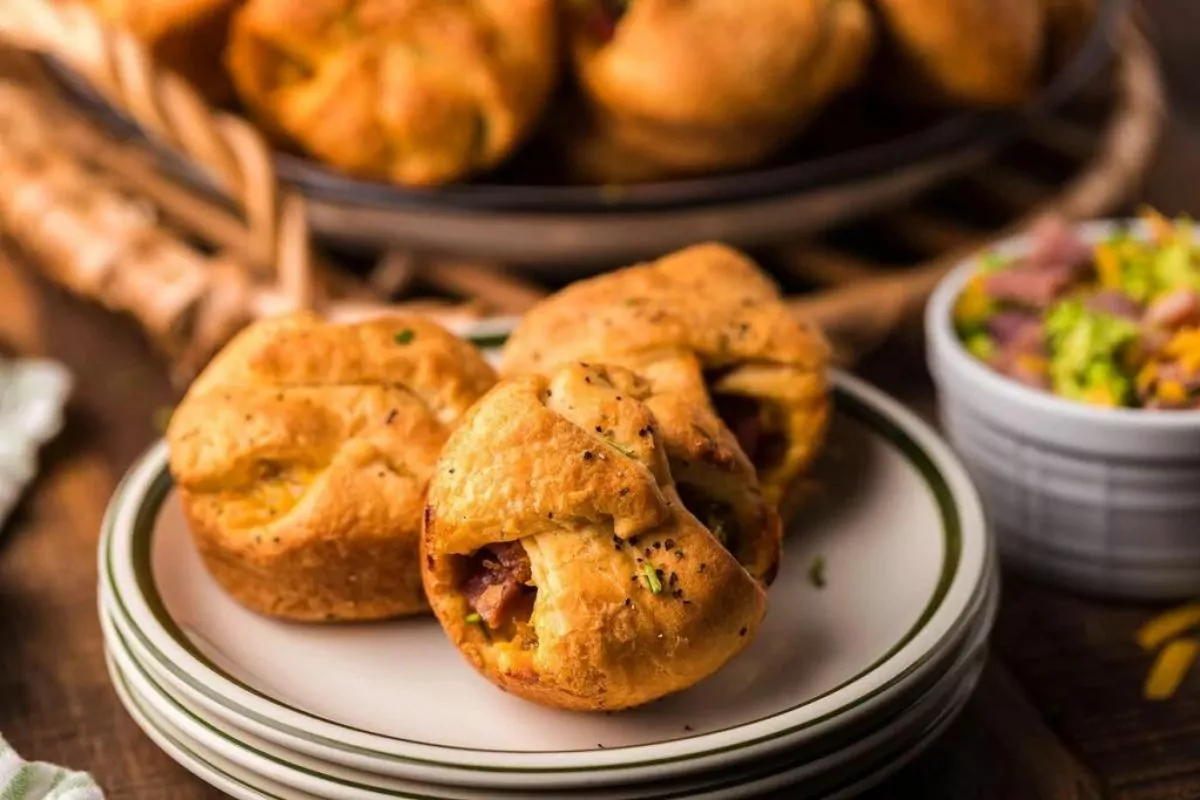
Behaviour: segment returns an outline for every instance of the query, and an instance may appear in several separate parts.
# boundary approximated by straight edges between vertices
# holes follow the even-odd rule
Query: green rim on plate
[[[172,485],[160,450],[158,472],[140,497],[128,498],[128,477],[117,490],[111,511],[106,517],[102,553],[102,565],[116,610],[154,661],[192,690],[240,716],[317,745],[375,759],[431,765],[459,770],[513,773],[570,773],[596,770],[595,766],[541,767],[486,766],[443,761],[381,752],[285,725],[239,705],[204,684],[168,658],[136,624],[115,577],[112,541],[117,514],[112,510],[130,502],[138,503],[132,533],[132,567],[142,598],[162,632],[206,669],[243,692],[317,723],[387,741],[464,754],[556,755],[591,751],[503,751],[466,748],[413,741],[346,726],[276,700],[233,677],[200,652],[167,613],[152,574],[150,555],[153,529],[160,507]],[[945,543],[939,579],[927,605],[915,624],[879,659],[847,681],[803,703],[724,730],[740,728],[796,711],[858,681],[889,660],[926,627],[943,603],[960,569],[962,553],[962,515],[949,481],[927,451],[901,426],[857,395],[852,384],[836,386],[834,396],[838,411],[877,433],[909,461],[927,483],[941,515]],[[820,717],[749,740],[682,755],[603,765],[604,770],[620,770],[693,760],[735,751],[793,734],[853,709],[892,687],[925,664],[942,642],[958,632],[953,623],[937,642],[894,677],[853,701]],[[633,745],[605,749],[610,752],[648,746]],[[147,457],[130,475],[146,471]],[[720,730],[672,741],[718,734]]]
[[[149,725],[180,749],[218,771],[228,779],[247,785],[193,751],[176,737],[151,720],[151,716],[167,718],[162,710],[146,711],[144,691],[130,686],[127,677],[129,669],[118,662],[127,660],[143,681],[176,713],[185,717],[231,745],[259,758],[319,780],[383,797],[398,798],[402,800],[446,800],[446,795],[427,795],[411,790],[392,789],[358,782],[304,766],[263,751],[215,726],[172,696],[146,669],[133,654],[124,636],[112,622],[105,622],[106,640],[110,642],[106,655],[113,678],[120,681],[126,699],[137,706],[144,718],[138,722]],[[812,763],[811,757],[796,757],[782,759],[767,759],[754,769],[708,783],[680,791],[648,796],[645,800],[685,800],[697,791],[711,792],[737,788],[749,781],[763,780],[786,771],[798,769]],[[937,684],[952,680],[953,686],[942,686],[948,700],[963,694],[962,685],[978,679],[969,677],[973,671],[978,676],[978,669],[974,667],[984,646],[981,640]],[[859,762],[840,764],[824,776],[819,772],[799,780],[844,778],[846,772]],[[927,725],[931,728],[943,724],[948,713],[956,715],[966,702],[959,699],[945,708]],[[889,746],[883,745],[871,753],[872,761],[905,747],[898,740]],[[289,784],[286,780],[266,775],[270,779],[306,794],[316,791]],[[239,763],[230,756],[216,752],[218,756],[252,772],[252,767]],[[819,755],[817,760],[838,755],[840,747]],[[929,733],[924,731],[912,738],[918,741]],[[904,715],[908,710],[889,719],[888,724]],[[196,740],[196,745],[209,749],[202,741]],[[119,659],[118,651],[124,651],[125,659]],[[179,729],[179,735],[190,736],[186,731]]]

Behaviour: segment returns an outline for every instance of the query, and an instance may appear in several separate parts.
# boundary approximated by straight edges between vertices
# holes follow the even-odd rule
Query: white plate
[[[327,761],[409,779],[491,787],[572,787],[662,779],[761,758],[795,747],[871,712],[926,677],[931,663],[952,644],[983,584],[991,545],[975,491],[957,462],[934,433],[888,397],[852,378],[836,376],[838,417],[824,474],[830,483],[829,500],[789,540],[766,625],[753,645],[718,675],[696,688],[635,711],[606,717],[543,709],[498,691],[467,667],[431,619],[342,627],[302,626],[259,618],[230,600],[204,571],[170,491],[163,444],[152,449],[125,479],[109,509],[101,549],[101,572],[116,614],[152,666],[193,703],[267,740]],[[816,556],[826,559],[827,587],[817,590],[805,577]]]
[[[295,790],[297,797],[320,797],[329,800],[489,800],[536,796],[528,791],[514,793],[484,792],[427,784],[405,783],[386,791],[354,783],[357,777],[328,764],[311,761],[204,718],[159,687],[125,648],[106,615],[102,613],[110,670],[119,694],[140,726],[175,759],[196,773],[194,759],[180,758],[178,749],[184,745],[229,769],[236,769],[242,780],[277,794],[284,786]],[[666,800],[670,798],[743,798],[752,787],[757,792],[785,786],[804,796],[826,793],[804,790],[808,786],[836,787],[850,777],[877,782],[884,777],[875,772],[877,763],[893,761],[895,753],[913,752],[913,746],[927,741],[930,730],[939,729],[957,714],[973,690],[986,659],[986,635],[973,636],[971,646],[960,654],[951,670],[916,702],[893,720],[846,747],[813,761],[799,758],[710,775],[706,780],[678,781],[644,787],[574,791],[569,794],[535,793],[546,800],[570,797],[591,800]]]
[[[108,650],[117,657],[127,681],[138,686],[138,696],[199,744],[251,771],[299,789],[318,792],[322,797],[373,800],[382,797],[413,796],[483,800],[532,796],[535,792],[528,789],[515,792],[491,789],[485,791],[400,780],[315,759],[271,743],[206,712],[170,686],[134,646],[113,615],[111,604],[101,597],[101,624]],[[720,781],[747,780],[752,776],[787,771],[798,780],[818,775],[850,757],[860,758],[915,729],[931,711],[943,705],[948,688],[963,683],[965,673],[982,661],[999,601],[999,583],[993,567],[977,604],[973,607],[958,645],[941,658],[934,678],[907,697],[879,709],[877,713],[818,741],[766,762],[756,761],[741,768],[720,771]],[[663,793],[661,783],[607,789],[576,789],[569,796],[605,800],[660,797]],[[713,783],[713,774],[670,781],[671,792],[690,794]],[[553,792],[536,792],[538,797],[554,797]]]
[[[478,791],[393,779],[350,769],[292,752],[210,716],[162,683],[140,662],[105,610],[100,616],[106,644],[126,682],[142,704],[147,706],[193,741],[237,765],[285,785],[334,800],[371,800],[417,796],[453,800],[490,800],[531,796],[531,792]],[[952,695],[968,680],[973,682],[986,654],[986,642],[997,605],[999,587],[989,580],[989,591],[972,617],[968,639],[944,672],[914,700],[856,731],[845,731],[840,745],[831,748],[799,750],[772,764],[754,763],[740,769],[662,784],[573,791],[570,796],[592,800],[625,800],[693,796],[718,784],[737,784],[786,772],[795,780],[813,780],[841,767],[848,767],[883,750],[900,746],[919,736],[930,719],[938,716]],[[562,796],[551,793],[537,793],[546,798]]]

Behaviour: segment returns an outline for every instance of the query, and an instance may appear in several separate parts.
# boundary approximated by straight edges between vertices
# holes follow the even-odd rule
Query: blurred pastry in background
[[[605,182],[625,182],[746,166],[763,160],[788,143],[820,108],[859,77],[875,41],[870,16],[861,0],[762,0],[751,5],[735,0],[683,4],[674,0],[571,0],[566,7],[567,32],[580,91],[591,111],[567,129],[566,153],[572,155],[577,141],[582,143],[572,166],[577,178]]]
[[[558,68],[557,21],[554,0],[249,0],[236,16],[226,61],[242,101],[266,128],[314,156],[353,175],[409,185],[435,185],[457,180],[498,165],[526,136],[540,116],[556,82]]]
[[[177,73],[187,80],[211,102],[220,105],[233,100],[233,88],[221,60],[227,39],[232,14],[243,0],[91,0],[103,16],[112,23],[126,28],[148,45],[155,60]]]
[[[1049,0],[875,0],[887,34],[885,59],[879,74],[885,86],[909,101],[985,107],[1016,106],[1029,98],[1038,85],[1042,61],[1045,26],[1043,4]]]
[[[797,508],[798,482],[821,445],[829,411],[827,344],[818,330],[795,319],[780,298],[777,287],[744,254],[720,244],[703,244],[681,250],[655,261],[577,282],[540,303],[525,314],[505,347],[502,371],[507,375],[550,372],[573,361],[606,363],[631,369],[648,380],[652,392],[646,403],[656,415],[686,505],[693,481],[698,483],[690,511],[705,520],[713,498],[729,503],[720,490],[747,482],[738,458],[711,463],[695,456],[693,440],[736,441],[758,476],[766,502],[777,506],[785,522]],[[719,480],[697,480],[694,471],[702,467],[723,477]],[[722,433],[699,435],[716,427]]]
[[[428,611],[421,585],[418,550],[425,487],[450,429],[495,380],[493,371],[471,345],[420,317],[394,317],[356,324],[330,324],[308,314],[258,321],[235,337],[196,380],[172,416],[167,432],[171,469],[193,537],[210,573],[235,600],[260,613],[300,621],[361,621]]]

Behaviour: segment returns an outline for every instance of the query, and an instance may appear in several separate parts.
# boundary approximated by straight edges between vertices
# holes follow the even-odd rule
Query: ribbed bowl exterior
[[[1167,599],[1200,595],[1200,412],[1146,412],[1092,408],[1022,386],[998,374],[969,355],[960,344],[951,325],[952,304],[976,265],[972,262],[958,266],[937,288],[925,313],[929,366],[938,390],[941,427],[971,473],[981,493],[1003,557],[1011,565],[1066,587],[1097,594],[1132,598]],[[1085,237],[1095,240],[1105,235],[1112,223],[1093,223],[1082,227]],[[1019,255],[1028,245],[1021,237],[1003,245],[1003,251]]]

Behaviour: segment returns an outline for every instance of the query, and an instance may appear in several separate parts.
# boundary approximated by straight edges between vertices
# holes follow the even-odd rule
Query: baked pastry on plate
[[[502,373],[548,373],[572,361],[609,363],[630,368],[646,377],[652,389],[652,404],[686,502],[689,484],[700,469],[735,483],[741,480],[741,460],[714,461],[697,457],[695,421],[720,415],[757,471],[767,503],[779,506],[785,521],[796,508],[796,484],[819,448],[830,410],[826,373],[830,350],[819,331],[796,320],[782,302],[775,285],[744,255],[721,244],[704,244],[688,248],[658,260],[578,282],[547,299],[524,315],[504,350]]]
[[[354,175],[412,185],[432,185],[452,181],[495,166],[521,142],[537,120],[557,79],[557,19],[553,0],[249,0],[235,18],[227,61],[240,97],[264,126],[321,160]]]
[[[369,620],[426,611],[417,561],[424,489],[450,428],[494,382],[494,373],[472,346],[422,318],[392,318],[351,325],[328,324],[308,314],[260,321],[240,333],[198,377],[173,415],[167,431],[171,470],[197,547],[212,575],[237,601],[260,613],[296,620]]]
[[[233,88],[221,62],[228,35],[231,16],[243,0],[90,0],[107,20],[128,29],[148,45],[155,59],[186,79],[212,103],[221,104],[233,99]]]
[[[573,363],[549,378],[531,375],[504,380],[474,407],[447,442],[429,486],[422,543],[424,583],[434,612],[456,646],[477,669],[502,688],[540,704],[578,710],[613,710],[636,706],[693,685],[720,668],[752,639],[766,613],[766,590],[680,501],[654,414],[642,400],[651,392],[647,383],[625,369]]]
[[[876,0],[889,37],[889,59],[884,70],[892,86],[907,98],[986,107],[1014,106],[1026,100],[1036,88],[1043,56],[1046,0]]]
[[[577,0],[567,4],[568,33],[580,89],[592,112],[567,128],[566,150],[581,178],[619,182],[739,167],[758,162],[786,144],[818,109],[856,80],[866,63],[874,41],[871,19],[862,0],[785,0],[682,2],[675,0]]]

